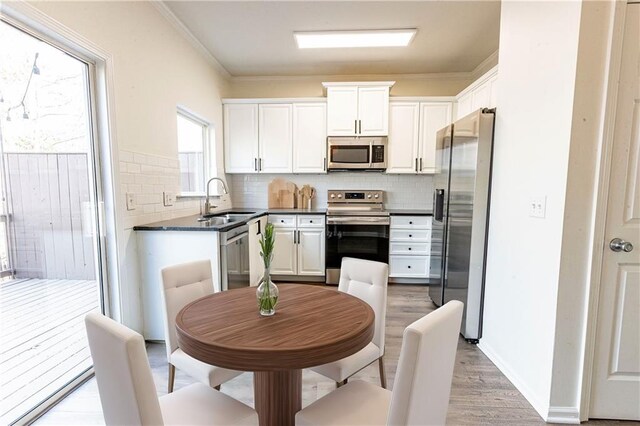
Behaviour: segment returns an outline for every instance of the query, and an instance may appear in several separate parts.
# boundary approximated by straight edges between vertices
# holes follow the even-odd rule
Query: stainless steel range
[[[388,263],[389,251],[389,228],[390,222],[389,213],[384,210],[384,191],[374,190],[358,190],[354,191],[328,190],[328,206],[326,220],[326,283],[331,284],[339,284],[339,279],[341,262],[343,257],[351,257]]]

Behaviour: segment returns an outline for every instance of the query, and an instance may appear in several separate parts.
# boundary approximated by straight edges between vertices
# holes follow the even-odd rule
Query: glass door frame
[[[19,4],[8,6],[4,3],[1,7],[2,14],[0,21],[11,26],[41,41],[82,62],[87,66],[86,81],[88,93],[90,144],[90,165],[92,169],[92,180],[91,185],[95,195],[94,204],[95,235],[97,244],[95,254],[96,277],[99,287],[101,313],[112,317],[112,307],[121,308],[116,300],[112,300],[114,287],[118,289],[118,234],[114,188],[117,188],[113,163],[114,145],[112,124],[109,119],[111,108],[107,98],[109,77],[106,68],[110,65],[111,57],[103,52],[96,52],[97,48],[85,45],[88,43],[28,5]],[[72,391],[94,376],[94,370],[91,366],[11,424],[29,424],[45,413]],[[106,201],[110,204],[110,209],[106,209]]]

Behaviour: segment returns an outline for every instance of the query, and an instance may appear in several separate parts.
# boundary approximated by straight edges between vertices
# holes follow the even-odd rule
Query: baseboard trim
[[[573,424],[580,424],[580,415],[579,411],[577,407],[568,407],[550,406],[548,412],[546,421],[550,423]]]
[[[548,421],[549,408],[549,404],[542,401],[540,399],[522,380],[496,352],[486,343],[486,339],[481,339],[477,346],[490,360],[507,378],[527,400],[538,413],[544,421]]]

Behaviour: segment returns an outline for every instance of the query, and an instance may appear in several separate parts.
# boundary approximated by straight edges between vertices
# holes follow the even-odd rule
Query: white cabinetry
[[[297,104],[293,104],[293,173],[322,173],[326,172],[326,157],[327,105],[324,103],[301,103]]]
[[[269,222],[274,225],[275,244],[274,253],[271,269],[273,275],[321,276],[325,275],[325,231],[324,216],[302,215],[269,215]]]
[[[496,107],[497,97],[496,93],[498,76],[498,67],[494,68],[482,76],[457,95],[457,103],[456,120],[465,116],[481,108],[492,108]]]
[[[292,173],[292,153],[293,149],[292,128],[292,122],[293,108],[291,104],[265,104],[259,106],[259,124],[258,129],[259,150],[258,171],[266,173]]]
[[[418,157],[419,145],[419,136],[420,102],[396,102],[394,101],[390,103],[390,112],[388,146],[388,156],[387,173],[417,173],[417,168],[416,161]]]
[[[418,171],[420,173],[434,173],[436,164],[436,133],[441,129],[451,123],[452,119],[452,103],[431,102],[427,103],[424,102],[420,104],[420,144]]]
[[[327,107],[322,98],[301,98],[298,103],[293,99],[262,99],[248,100],[228,99],[224,100],[224,131],[225,173],[321,173],[326,172],[325,160],[327,119]]]
[[[351,83],[322,83],[327,89],[327,135],[332,136],[384,136],[388,135],[389,111],[389,91],[394,82],[372,82],[360,83],[355,82]]]
[[[430,260],[431,225],[431,217],[427,216],[392,216],[390,228],[390,254],[389,258],[390,268],[390,277],[395,278],[405,278],[425,280],[429,278]]]
[[[226,104],[224,107],[224,137],[225,159],[225,171],[229,173],[248,173],[257,172],[257,163],[259,155],[258,130],[258,104]]]
[[[411,98],[403,98],[407,100],[390,102],[389,146],[389,153],[387,173],[412,174],[430,174],[435,172],[436,136],[437,131],[449,124],[452,118],[452,101],[421,102],[408,100]]]

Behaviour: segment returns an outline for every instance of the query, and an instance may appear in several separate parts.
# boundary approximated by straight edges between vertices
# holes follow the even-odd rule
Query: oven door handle
[[[391,220],[387,217],[352,217],[327,217],[326,223],[329,225],[335,224],[352,225],[389,225]]]

